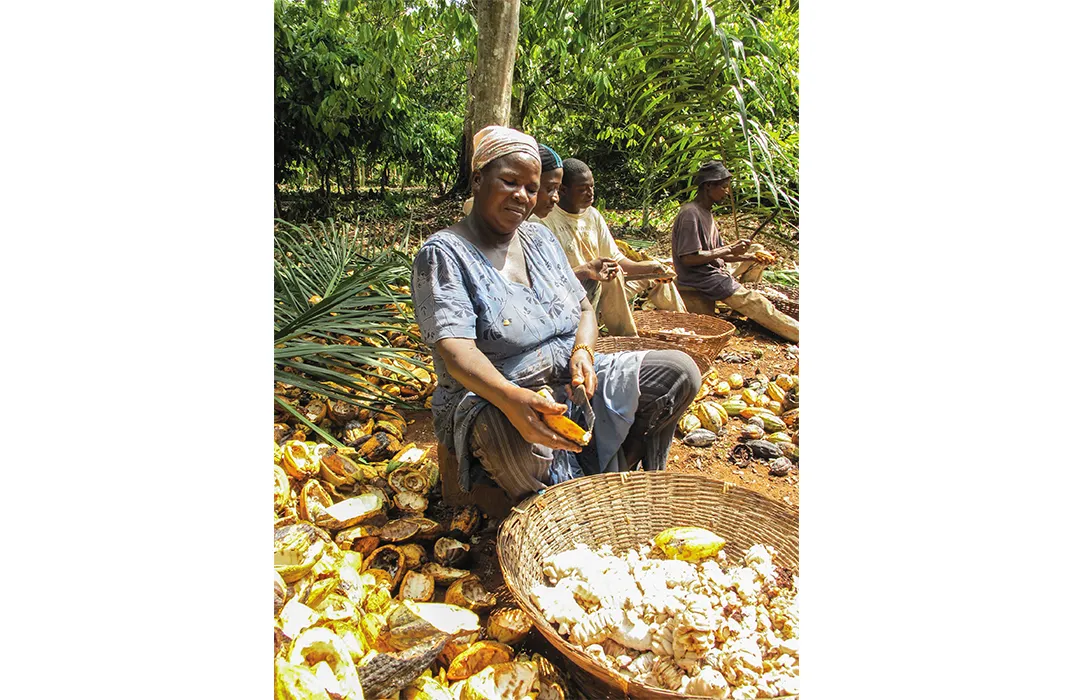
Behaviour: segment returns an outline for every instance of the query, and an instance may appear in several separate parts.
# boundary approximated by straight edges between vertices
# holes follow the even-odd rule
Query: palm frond
[[[376,248],[333,221],[298,226],[278,220],[275,241],[274,351],[275,380],[332,399],[374,409],[374,404],[409,405],[388,388],[393,384],[401,386],[418,379],[406,366],[432,371],[411,347],[396,347],[393,341],[408,339],[406,345],[419,346],[408,293],[402,290],[409,282],[411,260],[397,249]],[[408,231],[403,249],[408,249]]]

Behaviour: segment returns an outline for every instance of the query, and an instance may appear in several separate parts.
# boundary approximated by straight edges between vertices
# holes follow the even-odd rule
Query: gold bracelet
[[[590,346],[586,344],[581,344],[579,345],[575,345],[571,354],[571,358],[579,350],[583,350],[587,352],[590,356],[591,360],[594,365],[594,352]]]

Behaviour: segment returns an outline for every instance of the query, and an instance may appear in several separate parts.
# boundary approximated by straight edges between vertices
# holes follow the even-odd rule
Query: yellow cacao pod
[[[692,413],[688,413],[679,420],[678,427],[679,430],[682,435],[686,435],[695,430],[702,427],[701,419],[696,415]]]
[[[739,373],[734,373],[729,376],[728,381],[732,389],[741,389],[744,385],[744,381],[743,376]]]
[[[727,413],[727,417],[740,415],[742,411],[750,407],[742,399],[733,399],[731,398],[720,404],[725,412]]]
[[[785,398],[786,390],[784,389],[776,383],[768,383],[766,390],[766,395],[773,401],[783,402]]]
[[[714,402],[703,402],[698,406],[696,414],[700,421],[703,428],[717,433],[721,428],[723,424],[723,414],[715,406]]]

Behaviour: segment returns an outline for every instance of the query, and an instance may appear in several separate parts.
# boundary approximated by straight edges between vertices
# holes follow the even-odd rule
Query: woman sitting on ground
[[[415,258],[412,279],[414,309],[423,339],[431,349],[439,384],[431,400],[436,435],[459,459],[458,486],[464,491],[490,478],[515,502],[545,487],[579,475],[633,469],[639,464],[650,471],[664,469],[676,423],[688,408],[701,383],[696,365],[686,354],[675,350],[599,354],[592,351],[598,334],[594,311],[553,234],[541,224],[527,221],[536,204],[541,184],[541,159],[535,140],[513,129],[492,126],[478,133],[473,158],[474,209],[464,219],[427,239]],[[566,402],[568,386],[583,386],[595,415],[592,441],[583,449],[549,429],[540,414],[562,414],[572,410]],[[552,388],[556,401],[547,400],[535,392],[544,384]]]

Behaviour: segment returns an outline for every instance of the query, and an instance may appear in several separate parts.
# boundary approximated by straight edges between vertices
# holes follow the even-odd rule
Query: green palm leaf
[[[274,354],[275,380],[326,397],[373,409],[382,404],[409,406],[407,402],[389,393],[385,386],[418,379],[412,372],[389,363],[399,359],[430,372],[431,368],[412,349],[393,347],[391,338],[406,337],[418,342],[408,296],[397,288],[408,284],[412,260],[396,249],[375,249],[331,220],[311,226],[278,221],[275,239]],[[377,370],[388,370],[385,376]]]

